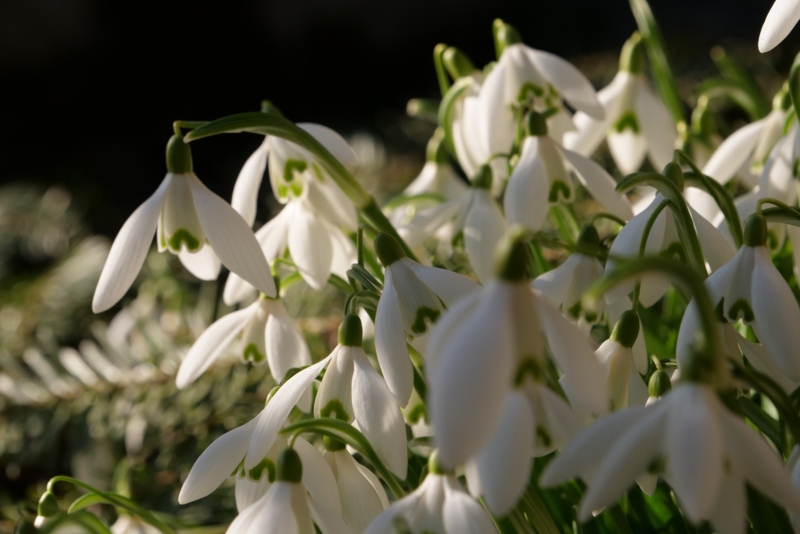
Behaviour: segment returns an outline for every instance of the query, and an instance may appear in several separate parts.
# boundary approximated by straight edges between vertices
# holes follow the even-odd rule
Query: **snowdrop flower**
[[[276,472],[276,481],[259,500],[240,512],[226,531],[231,534],[265,533],[286,534],[311,534],[315,532],[314,523],[325,534],[351,533],[356,532],[346,524],[341,516],[341,506],[331,509],[314,498],[304,483],[304,464],[298,452],[288,447],[281,454],[278,460]],[[321,465],[329,469],[325,462],[321,459]]]
[[[575,320],[583,316],[588,322],[593,323],[597,321],[604,310],[604,304],[602,300],[598,302],[596,308],[590,311],[581,309],[581,298],[589,287],[603,276],[603,267],[596,255],[600,246],[600,241],[598,233],[595,227],[587,224],[580,233],[575,251],[562,265],[537,277],[530,285],[537,290],[554,305],[560,308]]]
[[[375,240],[376,254],[385,268],[384,286],[377,308],[375,323],[375,341],[378,360],[387,384],[402,408],[408,404],[413,385],[413,369],[406,345],[406,335],[419,336],[428,331],[429,325],[437,320],[445,306],[451,306],[459,299],[475,291],[479,286],[473,281],[461,275],[445,270],[421,265],[407,258],[396,240],[387,234],[380,233]]]
[[[644,52],[641,38],[638,33],[626,42],[621,55],[619,72],[608,86],[600,91],[597,96],[605,112],[605,117],[595,117],[583,111],[577,113],[574,118],[577,131],[567,132],[564,138],[564,146],[585,156],[591,155],[606,137],[609,149],[621,173],[625,175],[638,171],[647,154],[655,168],[661,169],[671,161],[677,138],[677,130],[664,104],[651,89],[643,73],[644,65]]]
[[[583,522],[589,519],[594,511],[613,504],[633,482],[635,477],[647,472],[654,465],[664,466],[664,477],[674,490],[682,509],[689,521],[696,525],[708,519],[719,532],[744,532],[746,503],[745,484],[749,484],[769,498],[792,511],[800,511],[800,494],[793,488],[780,460],[765,441],[740,419],[725,408],[711,387],[702,384],[682,382],[659,401],[647,407],[631,408],[613,414],[596,422],[573,441],[547,466],[540,479],[542,487],[552,487],[579,475],[590,485],[579,508],[578,519]]]
[[[766,222],[762,216],[754,215],[747,221],[745,244],[732,260],[713,273],[705,282],[713,304],[722,303],[722,311],[725,319],[733,323],[741,319],[752,327],[771,361],[791,380],[800,382],[800,331],[797,327],[800,322],[800,308],[790,288],[773,263],[766,246],[767,236]],[[698,319],[694,313],[682,321],[681,330],[688,329],[689,334],[698,326],[690,317]]]
[[[547,214],[549,206],[558,202],[568,202],[573,200],[574,194],[571,171],[579,181],[607,211],[627,221],[634,215],[624,195],[616,192],[616,184],[612,177],[595,162],[575,152],[565,149],[548,137],[544,116],[532,111],[528,116],[528,135],[523,142],[519,160],[509,179],[504,199],[504,205],[509,224],[521,224],[530,231],[539,230]]]
[[[620,410],[631,406],[644,405],[649,397],[647,387],[638,372],[634,360],[632,348],[639,334],[640,322],[637,312],[627,310],[620,318],[615,325],[610,337],[595,351],[595,355],[602,365],[606,373],[612,410]]]
[[[515,376],[525,377],[532,370],[545,367],[545,338],[548,342],[557,367],[564,373],[562,385],[577,412],[585,415],[606,413],[607,395],[604,382],[596,380],[603,373],[589,342],[555,307],[532,291],[525,280],[526,244],[517,235],[507,237],[500,249],[497,276],[484,287],[461,300],[448,310],[436,328],[428,345],[426,371],[430,388],[429,409],[442,464],[445,468],[453,468],[465,462],[483,448],[499,428],[509,394],[515,389]]]
[[[270,262],[280,257],[288,250],[294,264],[307,284],[314,289],[322,289],[332,273],[346,278],[346,273],[356,258],[355,247],[350,239],[339,227],[343,227],[350,231],[355,231],[357,227],[357,219],[348,220],[337,218],[330,212],[320,211],[316,206],[321,205],[311,201],[316,191],[320,186],[317,182],[309,182],[305,187],[306,194],[301,197],[290,200],[280,213],[256,232],[255,236],[266,257]],[[255,289],[240,277],[233,275],[228,277],[222,298],[226,304],[231,305],[246,299]]]
[[[800,2],[797,0],[776,0],[769,12],[765,20],[759,37],[758,48],[761,53],[765,53],[773,49],[785,39],[800,19]]]
[[[364,534],[394,534],[398,532],[407,532],[411,534],[485,534],[498,532],[493,522],[482,506],[473,500],[462,488],[456,477],[451,473],[445,473],[438,464],[436,452],[430,456],[428,474],[416,490],[393,504],[377,517],[367,529]]]
[[[271,299],[263,296],[249,306],[229,314],[216,321],[204,331],[192,346],[182,361],[176,377],[176,384],[179,389],[183,389],[194,381],[214,363],[233,340],[241,333],[243,340],[240,354],[243,361],[251,361],[256,364],[268,363],[274,380],[279,384],[289,369],[311,365],[311,356],[303,336],[295,322],[288,314],[279,298]]]
[[[365,467],[357,462],[345,448],[344,444],[340,444],[341,449],[334,450],[330,449],[326,450],[324,457],[333,472],[342,502],[342,514],[345,521],[356,532],[363,532],[374,519],[389,506],[388,498],[384,489],[377,477]]]
[[[170,139],[167,150],[167,175],[155,193],[149,198],[128,218],[115,239],[97,285],[92,305],[95,314],[106,310],[119,301],[134,281],[144,261],[155,233],[160,252],[166,250],[178,255],[183,264],[193,273],[204,279],[214,279],[218,273],[219,261],[268,296],[275,296],[276,290],[268,265],[247,223],[223,200],[204,186],[193,172],[190,149],[180,136],[176,135]]]

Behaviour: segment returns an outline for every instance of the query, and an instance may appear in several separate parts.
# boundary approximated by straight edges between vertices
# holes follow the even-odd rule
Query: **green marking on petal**
[[[246,474],[244,468],[244,458],[237,466],[233,471],[230,476],[232,477],[238,475],[236,474],[242,473],[242,476],[246,476]]]
[[[249,343],[245,348],[243,353],[243,357],[245,362],[250,361],[256,363],[260,363],[266,360],[265,355],[260,352],[258,348],[254,343]]]
[[[419,404],[409,411],[407,416],[409,421],[413,424],[418,422],[421,420],[428,423],[428,416],[426,408],[424,404]]]
[[[291,192],[295,197],[299,197],[302,196],[303,190],[302,184],[300,182],[296,181],[289,186],[289,188]]]
[[[323,417],[338,419],[346,422],[350,422],[350,417],[339,400],[334,399],[330,401],[321,409],[320,414]]]
[[[422,306],[416,310],[416,315],[412,327],[412,332],[415,334],[423,334],[427,329],[426,319],[430,320],[431,323],[435,322],[441,314],[441,310],[430,308],[426,306]]]
[[[247,475],[250,480],[259,481],[263,479],[264,473],[266,471],[269,483],[274,482],[276,474],[276,466],[274,462],[267,458],[264,458],[261,462],[248,471]]]
[[[629,128],[634,134],[640,134],[640,128],[637,117],[633,111],[628,111],[620,117],[613,127],[614,131],[618,133],[622,133]]]
[[[527,356],[517,368],[514,379],[514,383],[515,387],[520,387],[527,376],[531,376],[534,381],[539,381],[543,376],[543,371],[535,358]]]
[[[186,230],[181,228],[176,231],[168,240],[169,248],[175,251],[181,251],[181,244],[184,243],[189,251],[197,251],[201,246],[199,239]]]
[[[295,173],[302,173],[308,168],[308,164],[304,161],[300,160],[294,160],[292,159],[287,161],[284,167],[283,179],[286,183],[290,183],[294,181],[295,177],[294,178]]]
[[[544,448],[550,447],[552,443],[552,438],[549,433],[545,428],[541,426],[536,426],[536,440],[537,444]]]
[[[571,200],[572,192],[570,186],[562,180],[557,180],[552,183],[549,193],[548,198],[549,203],[555,203],[559,201],[559,197],[564,202]]]
[[[754,314],[748,302],[743,299],[739,299],[729,308],[728,315],[734,321],[742,317],[746,323],[751,323],[754,319]]]
[[[531,94],[535,97],[540,98],[545,95],[545,90],[541,87],[532,83],[528,82],[523,85],[520,90],[518,96],[518,101],[523,102],[527,100]]]
[[[580,317],[582,309],[581,303],[582,302],[578,301],[572,307],[567,310],[570,317],[574,319],[578,319]]]

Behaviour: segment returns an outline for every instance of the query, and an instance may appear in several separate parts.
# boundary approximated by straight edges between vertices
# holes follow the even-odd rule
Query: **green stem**
[[[658,205],[649,218],[643,230],[643,232],[639,247],[638,257],[642,257],[645,256],[647,242],[653,226],[656,220],[668,203],[668,201],[664,200]],[[631,309],[636,312],[638,312],[638,308],[641,285],[641,280],[637,279],[632,299],[632,304]]]
[[[451,86],[443,60],[443,56],[448,47],[444,44],[438,44],[434,49],[433,56],[437,77],[437,78],[442,96],[446,95]]]
[[[625,226],[627,224],[625,220],[612,214],[604,212],[600,212],[595,214],[589,219],[588,224],[594,225],[595,222],[600,219],[606,219],[616,223],[621,226]]]

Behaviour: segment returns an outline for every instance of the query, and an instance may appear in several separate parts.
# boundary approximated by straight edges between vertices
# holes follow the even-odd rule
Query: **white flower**
[[[203,185],[192,171],[188,146],[177,136],[173,136],[170,147],[179,151],[184,158],[183,165],[177,167],[181,172],[169,172],[155,193],[136,209],[122,227],[113,244],[97,285],[92,304],[93,312],[98,313],[111,307],[123,296],[135,279],[149,250],[153,236],[156,232],[159,251],[168,250],[177,255],[190,271],[205,278],[215,278],[218,271],[218,257],[224,265],[268,296],[275,296],[276,290],[267,262],[246,222],[223,200]]]
[[[399,532],[407,532],[411,534],[487,534],[497,532],[493,522],[482,506],[473,500],[463,489],[454,475],[431,470],[418,488],[408,495],[394,503],[377,517],[366,530],[364,534],[395,534]]]
[[[242,333],[243,340],[241,354],[243,361],[251,361],[256,364],[268,362],[273,379],[280,384],[288,369],[305,366],[311,364],[311,356],[302,334],[294,321],[287,313],[280,299],[261,298],[246,308],[236,311],[219,319],[205,330],[192,346],[182,361],[176,377],[176,384],[179,389],[183,389],[195,380],[215,362],[235,337]]]
[[[629,311],[622,314],[615,326],[610,338],[604,342],[595,352],[595,356],[602,365],[606,373],[611,404],[613,410],[618,410],[633,406],[643,406],[648,399],[648,389],[638,372],[634,362],[633,345],[639,336],[640,322],[638,315],[634,312]]]
[[[443,309],[480,287],[475,282],[461,275],[445,270],[421,265],[407,258],[395,240],[386,234],[379,234],[375,241],[376,252],[385,269],[384,287],[377,308],[375,323],[375,341],[378,361],[389,388],[402,408],[408,404],[413,385],[413,369],[406,344],[406,334],[419,337],[428,330],[429,324],[437,320]]]
[[[509,224],[520,224],[532,231],[538,231],[545,219],[550,205],[560,202],[571,202],[574,198],[574,187],[571,176],[573,173],[594,198],[609,212],[625,220],[629,220],[633,215],[630,205],[624,195],[616,192],[616,183],[610,175],[594,161],[564,148],[544,134],[533,133],[523,141],[519,160],[509,179],[504,199],[505,210]],[[532,121],[538,121],[544,126],[540,118],[533,117]],[[545,132],[543,127],[539,132]]]
[[[543,488],[557,485],[579,475],[590,485],[579,508],[578,519],[585,522],[594,511],[613,504],[638,476],[647,472],[654,464],[665,466],[664,477],[674,490],[682,509],[693,525],[707,518],[721,532],[745,532],[745,482],[775,502],[794,511],[800,511],[800,494],[793,488],[780,460],[765,441],[742,421],[727,410],[709,386],[691,383],[682,383],[659,401],[648,407],[632,408],[615,413],[596,422],[573,441],[547,466],[540,479]]]
[[[800,2],[797,0],[776,0],[769,12],[765,20],[759,37],[758,48],[760,52],[764,53],[770,51],[785,39],[800,19]]]
[[[344,520],[357,532],[363,532],[374,519],[389,506],[388,498],[384,489],[377,477],[365,467],[354,460],[350,453],[343,449],[336,451],[326,451],[323,456],[328,463],[335,477],[342,503],[342,511]]]
[[[568,148],[586,156],[591,155],[603,140],[607,137],[609,149],[621,173],[625,175],[638,171],[647,154],[655,168],[661,171],[671,160],[678,135],[675,125],[662,101],[654,94],[642,72],[643,66],[643,51],[639,40],[633,37],[623,48],[620,70],[609,85],[597,93],[598,98],[605,111],[605,118],[596,118],[584,112],[578,112],[573,119],[578,131],[566,133],[563,144]]]

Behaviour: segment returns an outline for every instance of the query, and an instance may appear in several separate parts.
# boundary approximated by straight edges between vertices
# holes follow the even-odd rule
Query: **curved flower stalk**
[[[413,368],[407,348],[406,335],[419,336],[427,332],[430,324],[437,320],[446,306],[450,306],[463,297],[477,290],[478,284],[464,276],[442,269],[424,266],[406,258],[398,243],[388,234],[379,234],[375,240],[376,254],[385,268],[384,286],[377,308],[375,323],[375,342],[378,361],[389,388],[400,406],[404,407],[408,404],[413,386]]]
[[[524,274],[527,256],[526,245],[516,236],[503,245],[498,276],[481,289],[458,302],[444,315],[428,345],[426,371],[429,387],[429,409],[442,464],[445,468],[454,468],[475,456],[498,431],[509,395],[516,394],[531,373],[535,383],[542,383],[546,366],[545,340],[549,345],[556,365],[564,374],[560,381],[577,414],[604,414],[608,408],[605,382],[596,379],[604,373],[593,354],[591,343],[553,306],[530,290]],[[529,418],[537,433],[553,436],[552,431]]]
[[[329,205],[331,210],[339,216],[348,220],[355,220],[355,207],[334,183],[311,153],[298,145],[279,137],[267,135],[261,145],[246,161],[234,185],[231,204],[251,226],[255,220],[258,194],[265,170],[268,163],[270,183],[275,197],[279,202],[286,204],[293,198],[302,198],[309,182],[318,182],[326,195],[318,200]],[[352,167],[357,165],[356,155],[351,147],[338,133],[324,126],[311,123],[297,123],[298,127],[306,131],[345,166]]]
[[[594,161],[564,148],[548,137],[544,116],[532,111],[528,117],[528,128],[529,136],[525,138],[521,150],[519,160],[509,179],[504,199],[505,211],[510,224],[520,224],[530,231],[539,230],[548,212],[549,206],[558,202],[571,202],[575,196],[571,175],[574,173],[578,180],[601,205],[610,213],[625,220],[632,218],[633,213],[626,197],[615,190],[616,183],[610,175]]]
[[[444,472],[439,466],[434,452],[429,460],[429,473],[417,489],[402,499],[394,503],[378,516],[366,530],[364,534],[394,534],[399,531],[411,534],[486,534],[498,532],[493,522],[482,506],[473,500],[463,489],[454,474]]]
[[[571,443],[547,466],[540,479],[540,484],[546,488],[558,485],[576,476],[582,477],[590,485],[579,507],[578,520],[587,521],[594,511],[613,504],[634,481],[635,477],[645,474],[654,465],[665,466],[663,476],[673,489],[687,518],[695,525],[707,519],[722,533],[743,533],[746,529],[746,483],[794,513],[800,512],[800,494],[792,485],[782,463],[766,442],[743,421],[725,408],[710,386],[694,383],[680,383],[659,401],[647,407],[631,408],[613,414],[596,422]]]
[[[758,43],[758,48],[761,53],[769,52],[784,40],[792,30],[800,19],[800,3],[796,0],[776,0],[769,12],[762,27]]]
[[[333,212],[317,209],[318,205],[326,205],[313,202],[315,192],[321,187],[315,182],[309,182],[305,187],[306,194],[299,198],[292,198],[281,212],[255,233],[256,237],[266,258],[271,262],[280,257],[288,250],[293,262],[305,282],[311,287],[318,290],[323,288],[332,273],[346,278],[346,272],[356,260],[356,251],[353,242],[339,227],[355,232],[357,228],[357,222],[354,210],[352,220],[337,218]],[[223,300],[227,305],[232,305],[245,299],[254,292],[254,288],[240,277],[233,274],[228,277],[223,294]]]
[[[238,335],[242,333],[242,347],[239,352],[244,362],[250,361],[256,364],[268,363],[274,380],[279,384],[289,369],[311,365],[310,352],[300,330],[293,319],[287,313],[280,298],[271,299],[263,296],[251,305],[221,318],[214,323],[198,338],[182,361],[176,377],[176,384],[179,389],[183,389],[194,381],[211,366]]]
[[[622,175],[626,175],[638,171],[647,155],[656,169],[661,169],[671,161],[678,135],[675,125],[665,105],[652,90],[644,75],[644,52],[641,37],[637,33],[624,44],[620,60],[620,70],[609,85],[598,92],[598,98],[605,112],[605,118],[594,117],[582,111],[576,113],[574,120],[576,131],[565,133],[563,146],[585,156],[591,156],[603,140],[607,139],[609,150]]]
[[[205,187],[193,173],[190,149],[178,134],[170,139],[167,150],[168,173],[156,192],[141,205],[126,221],[113,243],[95,291],[92,306],[94,313],[105,311],[119,301],[134,281],[143,263],[155,234],[160,252],[166,250],[178,255],[183,264],[194,274],[204,279],[215,279],[219,270],[219,261],[267,295],[275,297],[276,289],[268,265],[248,225],[225,201]]]

